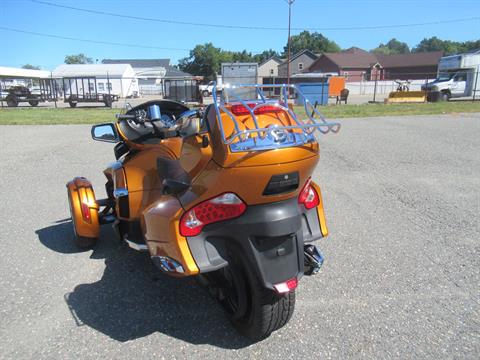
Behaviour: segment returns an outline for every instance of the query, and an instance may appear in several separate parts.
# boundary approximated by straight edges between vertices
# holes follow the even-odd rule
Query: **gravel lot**
[[[297,291],[297,307],[290,324],[261,343],[250,344],[234,332],[216,304],[191,279],[175,280],[160,274],[145,256],[116,243],[108,226],[102,230],[104,238],[93,251],[80,252],[73,246],[66,194],[65,183],[74,176],[83,175],[92,180],[99,196],[103,194],[102,168],[113,159],[112,145],[90,141],[90,126],[0,126],[0,197],[0,250],[3,255],[0,262],[0,358],[16,359],[73,358],[218,358],[337,358],[379,358],[478,359],[480,355],[480,114],[451,116],[393,117],[342,120],[343,128],[339,134],[321,137],[322,158],[314,177],[322,186],[331,236],[319,244],[327,260],[320,274],[302,280]]]

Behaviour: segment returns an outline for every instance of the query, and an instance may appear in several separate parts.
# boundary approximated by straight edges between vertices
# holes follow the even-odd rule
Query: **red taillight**
[[[241,215],[245,212],[247,206],[238,196],[232,193],[224,193],[224,194],[203,202],[195,206],[184,214],[182,216],[180,220],[180,234],[183,236],[195,236],[199,234],[205,225],[229,219],[235,218]]]
[[[256,115],[268,113],[274,113],[284,111],[280,108],[275,106],[269,105],[264,105],[266,106],[261,106],[258,108],[254,110],[254,114]],[[234,104],[236,105],[232,105],[230,110],[233,114],[237,116],[242,115],[247,115],[251,113],[249,111],[244,105],[240,104]],[[255,103],[248,103],[248,108],[253,109],[257,104]]]
[[[299,195],[298,201],[299,203],[304,205],[307,210],[311,209],[319,205],[319,197],[316,191],[312,185],[311,184],[311,179],[309,178],[301,191]]]
[[[298,282],[297,278],[293,278],[287,281],[274,285],[275,290],[280,294],[287,293],[293,290],[298,286]]]

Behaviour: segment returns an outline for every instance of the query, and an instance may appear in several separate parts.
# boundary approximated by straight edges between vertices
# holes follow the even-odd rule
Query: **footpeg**
[[[318,273],[324,261],[324,258],[319,249],[314,245],[308,244],[310,245],[304,245],[304,275],[314,275]]]

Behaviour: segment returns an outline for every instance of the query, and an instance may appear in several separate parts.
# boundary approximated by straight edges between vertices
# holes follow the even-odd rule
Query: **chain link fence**
[[[448,72],[441,76],[447,76],[439,80],[437,73],[399,72],[392,74],[359,74],[339,76],[345,81],[344,88],[348,90],[348,103],[352,104],[373,103],[383,102],[390,97],[399,98],[402,94],[412,98],[417,97],[416,103],[423,93],[424,101],[432,101],[458,99],[475,101],[480,99],[480,87],[479,72],[471,70],[460,70],[453,72]],[[296,75],[290,77],[290,84],[319,83],[329,83],[331,78],[336,76],[314,76],[310,74],[306,76]],[[286,77],[262,77],[261,84],[279,84],[288,82]],[[331,99],[330,103],[337,103],[337,94],[328,94]],[[396,95],[392,93],[401,93]]]
[[[148,78],[112,76],[107,73],[103,75],[89,76],[73,76],[58,78],[53,77],[47,78],[40,78],[6,77],[0,78],[0,107],[23,107],[27,106],[36,107],[75,107],[79,104],[94,106],[120,107],[124,106],[124,100],[134,104],[154,99],[163,98],[183,102],[200,102],[199,81],[195,79],[180,78]]]
[[[122,107],[127,100],[133,105],[153,99],[163,98],[184,102],[197,102],[209,104],[213,99],[206,99],[205,90],[200,90],[201,81],[194,79],[178,79],[110,76],[104,75],[57,78],[32,79],[22,78],[0,78],[0,107],[30,107],[75,107],[80,104],[95,106]],[[474,101],[480,99],[480,87],[479,72],[471,70],[457,70],[439,75],[435,73],[405,73],[385,74],[381,73],[371,74],[356,74],[340,76],[309,76],[293,75],[289,80],[291,84],[330,84],[333,77],[343,79],[343,88],[348,91],[346,103],[353,104],[375,103],[384,102],[388,99],[396,98],[395,102],[453,100],[458,99]],[[286,77],[258,77],[256,82],[264,85],[288,83]],[[251,76],[241,76],[236,78],[229,77],[228,81],[234,83],[251,83],[255,81]],[[329,86],[329,104],[338,104],[339,92],[338,88],[332,93],[333,86]],[[266,96],[273,97],[279,96],[278,89],[265,87]],[[230,84],[218,83],[218,93]],[[321,91],[327,91],[327,86],[320,86]],[[212,89],[208,89],[209,97]]]

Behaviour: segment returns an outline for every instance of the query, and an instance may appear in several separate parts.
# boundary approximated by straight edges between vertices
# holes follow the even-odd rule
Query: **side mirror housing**
[[[92,137],[94,140],[107,142],[116,143],[120,141],[120,138],[116,129],[115,125],[112,123],[103,123],[105,124],[100,124],[92,126],[91,133]]]

